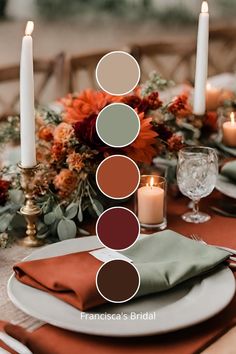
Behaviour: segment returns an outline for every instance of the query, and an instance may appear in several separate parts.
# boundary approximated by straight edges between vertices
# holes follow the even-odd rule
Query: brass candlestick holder
[[[23,167],[19,164],[18,166],[20,170],[21,176],[21,185],[23,190],[25,194],[25,205],[21,207],[20,212],[25,218],[27,223],[26,236],[19,242],[23,245],[29,247],[37,247],[43,245],[44,241],[37,238],[37,231],[36,222],[38,217],[41,213],[41,209],[36,205],[34,195],[35,186],[34,183],[34,178],[36,173],[39,168],[39,165],[32,167],[27,168]]]

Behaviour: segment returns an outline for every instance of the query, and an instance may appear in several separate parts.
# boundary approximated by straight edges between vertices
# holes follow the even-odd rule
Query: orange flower
[[[62,145],[64,144],[58,143],[57,142],[53,144],[51,148],[51,156],[53,161],[60,161],[64,158],[66,153],[66,148]]]
[[[45,141],[51,141],[53,138],[54,126],[52,125],[46,125],[48,126],[44,126],[40,127],[39,132],[38,130],[38,135],[39,139],[41,139]]]
[[[90,89],[83,91],[78,97],[74,97],[70,94],[61,100],[61,102],[64,106],[65,110],[64,121],[68,123],[73,124],[83,120],[93,114],[98,114],[104,107],[110,103],[115,102],[119,102],[122,98],[112,96],[104,92],[96,91]]]
[[[58,175],[54,178],[54,183],[55,187],[59,190],[59,193],[60,195],[65,197],[72,193],[76,188],[78,181],[78,177],[75,172],[72,171],[68,169],[62,169]]]
[[[50,163],[51,161],[51,152],[49,147],[47,146],[41,145],[37,147],[36,152],[37,161],[41,163]]]
[[[54,140],[57,142],[61,143],[65,143],[69,141],[73,135],[74,134],[74,130],[72,126],[71,125],[64,122],[62,122],[55,128],[54,133]]]
[[[140,113],[139,115],[140,123],[140,132],[138,136],[134,142],[129,146],[124,149],[125,153],[130,157],[136,161],[138,162],[151,163],[151,162],[153,158],[156,154],[156,152],[153,146],[156,142],[156,138],[158,134],[152,129],[152,118],[150,117],[145,118],[144,113]]]
[[[81,154],[74,152],[72,152],[68,157],[66,161],[67,161],[68,165],[70,170],[77,170],[78,173],[84,166],[83,159],[83,158]]]

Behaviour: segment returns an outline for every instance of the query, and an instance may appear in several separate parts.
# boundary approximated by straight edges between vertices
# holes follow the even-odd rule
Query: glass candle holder
[[[140,180],[140,184],[136,192],[135,203],[135,211],[140,223],[140,225],[143,229],[154,230],[161,230],[165,229],[167,225],[166,212],[166,201],[167,183],[165,178],[157,175],[142,175]]]

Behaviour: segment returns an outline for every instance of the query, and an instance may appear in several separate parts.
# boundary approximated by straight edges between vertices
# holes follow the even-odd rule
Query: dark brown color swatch
[[[139,184],[140,179],[140,175],[139,170],[137,166],[134,161],[129,158],[125,156],[119,155],[114,155],[109,157],[102,161],[97,170],[96,174],[96,178],[97,184],[101,191],[107,196],[114,199],[122,199],[127,197],[134,193],[137,188]]]
[[[105,263],[99,270],[97,274],[96,281],[97,288],[101,295],[107,300],[111,302],[125,302],[129,300],[134,297],[137,292],[139,288],[140,282],[140,278],[137,270],[132,263],[122,260],[112,260],[112,261]]]
[[[140,229],[140,225],[138,220],[134,213],[127,209],[122,207],[115,207],[107,210],[100,216],[97,222],[96,227],[96,232],[98,237],[103,244],[107,247],[114,250],[123,250],[133,245],[136,241],[139,235]]]

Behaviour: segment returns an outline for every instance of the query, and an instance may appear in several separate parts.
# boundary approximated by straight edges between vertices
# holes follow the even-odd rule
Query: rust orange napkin
[[[159,336],[144,337],[136,338],[114,338],[91,336],[64,330],[47,324],[41,327],[32,333],[28,332],[22,328],[8,323],[0,322],[0,330],[17,339],[29,348],[33,354],[76,354],[80,353],[87,354],[172,354],[194,354],[200,353],[218,339],[222,337],[219,341],[224,341],[224,334],[232,328],[236,324],[234,320],[229,323],[226,319],[225,328],[223,331],[220,324],[223,316],[218,316],[213,320],[207,321],[206,323],[184,330]],[[226,338],[228,343],[223,345],[224,353],[235,353],[229,350],[235,342],[235,332],[234,335]],[[13,354],[17,354],[4,344],[0,342],[0,348],[3,348]],[[208,353],[217,353],[222,354],[223,352],[211,351]],[[219,343],[215,342],[214,346],[217,349]]]
[[[101,296],[97,290],[95,281],[97,271],[103,263],[99,260],[91,255],[86,251],[45,259],[36,260],[18,263],[14,268],[15,273],[18,280],[25,284],[47,292],[66,302],[83,311],[104,303],[105,301]]]

